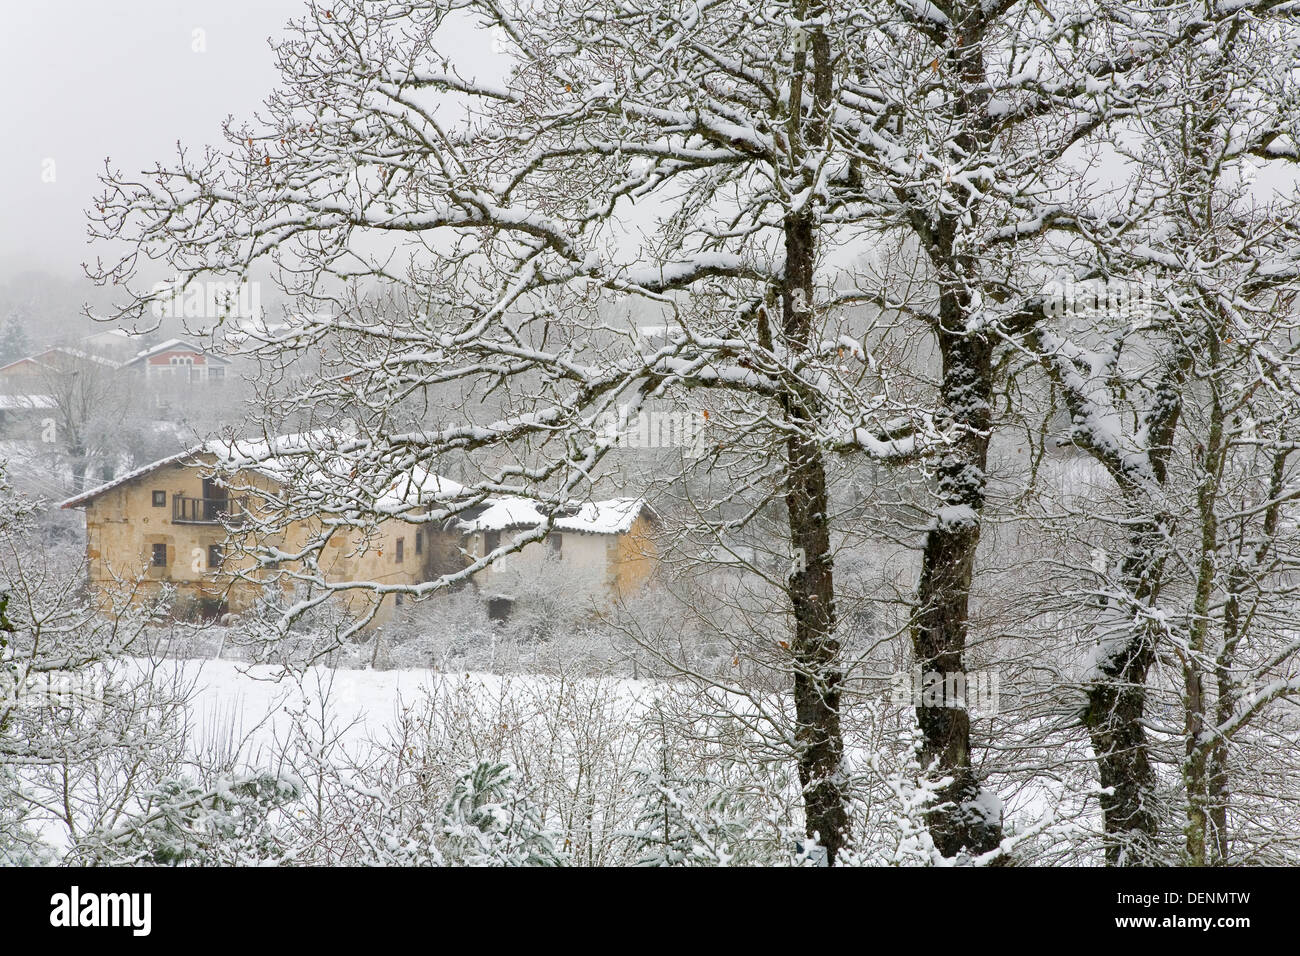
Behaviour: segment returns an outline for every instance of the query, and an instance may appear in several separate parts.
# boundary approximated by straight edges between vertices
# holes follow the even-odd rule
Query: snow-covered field
[[[176,680],[192,688],[189,709],[191,748],[200,752],[228,746],[232,739],[242,742],[245,756],[253,760],[278,741],[283,741],[294,718],[304,707],[319,713],[322,701],[338,730],[340,744],[354,744],[367,740],[383,740],[405,714],[428,706],[433,698],[473,700],[479,708],[504,708],[524,696],[545,695],[549,678],[449,672],[426,669],[374,670],[339,669],[319,666],[294,674],[279,666],[246,664],[219,660],[168,660],[156,670],[157,680],[166,683]],[[633,680],[592,680],[625,704],[629,715],[640,707],[651,685]]]

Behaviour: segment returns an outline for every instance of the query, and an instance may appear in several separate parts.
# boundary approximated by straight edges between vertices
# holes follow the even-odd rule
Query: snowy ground
[[[169,681],[175,677],[192,686],[189,737],[193,752],[230,751],[232,742],[240,742],[244,759],[253,764],[286,735],[294,711],[317,710],[325,699],[343,744],[384,739],[407,708],[418,708],[434,695],[445,698],[448,693],[470,695],[491,708],[493,702],[505,702],[525,689],[533,696],[550,680],[544,676],[510,677],[479,673],[451,673],[429,669],[363,670],[314,667],[295,677],[279,666],[246,664],[219,660],[169,660],[162,663],[157,679]],[[636,710],[650,685],[634,680],[603,680],[630,712]]]

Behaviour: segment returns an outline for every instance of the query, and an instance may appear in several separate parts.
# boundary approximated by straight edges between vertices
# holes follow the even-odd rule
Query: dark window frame
[[[503,623],[508,621],[513,611],[514,600],[506,597],[497,596],[488,598],[487,605],[489,620],[494,623]]]
[[[167,554],[167,545],[164,543],[153,543],[151,547],[151,567],[168,567]],[[160,556],[162,560],[159,560]]]
[[[208,570],[218,570],[224,565],[224,550],[221,544],[209,544],[207,550]]]
[[[394,557],[395,563],[403,563],[405,555],[405,541],[404,537],[397,537],[395,544],[395,555]]]
[[[166,507],[166,490],[152,490],[152,507]]]

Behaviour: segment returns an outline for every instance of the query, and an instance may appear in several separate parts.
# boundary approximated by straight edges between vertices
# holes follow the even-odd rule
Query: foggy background
[[[83,214],[96,192],[106,156],[124,170],[143,168],[174,153],[177,140],[196,146],[218,141],[223,118],[251,114],[274,84],[274,70],[267,40],[303,9],[303,0],[268,0],[234,4],[217,0],[132,0],[128,3],[104,3],[99,0],[56,0],[41,4],[6,4],[4,29],[0,31],[0,82],[9,94],[3,109],[4,149],[0,154],[0,270],[7,277],[23,269],[46,269],[62,277],[76,278],[89,253]]]

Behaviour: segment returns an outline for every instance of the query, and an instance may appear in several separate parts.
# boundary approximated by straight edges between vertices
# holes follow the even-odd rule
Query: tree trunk
[[[847,813],[842,785],[843,742],[840,721],[841,672],[839,668],[829,517],[829,498],[822,450],[813,438],[819,409],[810,395],[787,394],[783,400],[785,418],[794,428],[786,442],[786,501],[793,565],[787,586],[794,617],[794,697],[799,747],[798,765],[806,812],[806,832],[826,849],[828,863],[833,864],[847,834]],[[782,292],[783,334],[787,347],[800,351],[808,349],[812,327],[813,224],[809,215],[791,216],[786,224],[787,268]]]
[[[1150,642],[1139,640],[1127,647],[1113,668],[1105,670],[1106,678],[1091,686],[1086,720],[1094,752],[1098,760],[1100,783],[1104,789],[1100,800],[1104,817],[1106,863],[1116,866],[1138,866],[1154,864],[1154,843],[1158,826],[1154,774],[1148,758],[1148,747],[1142,722],[1145,703],[1145,679],[1152,657]]]
[[[1127,643],[1099,665],[1100,673],[1088,688],[1088,704],[1084,717],[1099,768],[1107,864],[1114,866],[1154,865],[1159,819],[1155,775],[1150,761],[1144,723],[1147,673],[1154,659],[1155,638],[1141,621],[1134,625]],[[1133,537],[1123,575],[1137,605],[1153,598],[1162,562],[1159,556],[1160,521],[1148,521],[1138,528]]]
[[[1187,863],[1200,867],[1207,863],[1207,839],[1210,828],[1210,762],[1207,748],[1202,740],[1210,716],[1204,677],[1204,655],[1209,627],[1210,605],[1219,563],[1217,559],[1220,545],[1218,506],[1226,449],[1224,431],[1226,414],[1216,381],[1210,381],[1210,419],[1203,452],[1203,471],[1196,488],[1197,509],[1201,533],[1195,595],[1188,630],[1187,650],[1183,660],[1184,750],[1183,774],[1186,797],[1185,851]],[[1211,365],[1219,364],[1219,343],[1212,337],[1208,343]]]
[[[787,587],[794,618],[793,662],[799,776],[804,797],[806,834],[825,848],[828,864],[833,864],[847,837],[848,819],[842,777],[843,743],[840,719],[841,673],[839,666],[830,535],[829,498],[823,452],[814,437],[822,410],[816,393],[793,384],[782,397],[783,418],[792,427],[785,444],[785,496],[793,561]],[[783,345],[792,354],[807,353],[812,346],[814,282],[816,259],[817,210],[807,206],[786,216],[784,224],[786,263],[780,291]],[[801,168],[806,148],[822,146],[832,91],[830,41],[823,29],[812,29],[809,48],[795,53],[790,90],[790,113],[787,123],[793,168]],[[811,81],[812,109],[806,116],[801,106],[806,82]],[[825,6],[809,3],[800,16],[815,20]]]
[[[993,392],[993,343],[988,334],[972,322],[973,290],[980,287],[981,262],[963,246],[972,224],[947,212],[934,218],[916,209],[912,223],[936,272],[939,293],[936,333],[942,364],[940,405],[959,435],[937,468],[939,507],[924,544],[912,638],[915,662],[924,673],[937,672],[946,688],[956,688],[949,675],[966,685],[965,662],[970,594],[984,502]],[[970,764],[970,719],[965,700],[946,699],[937,707],[922,699],[916,713],[923,736],[923,760],[952,781],[940,791],[940,802],[929,813],[928,824],[936,846],[945,856],[993,851],[1001,841],[1002,822],[996,799],[986,795]],[[993,138],[987,105],[984,4],[967,1],[950,7],[951,26],[947,27],[947,70],[961,80],[953,95],[954,118],[959,130],[953,143],[961,157],[986,152]]]
[[[1221,735],[1216,735],[1209,756],[1207,808],[1209,833],[1209,865],[1226,866],[1230,850],[1230,839],[1228,825],[1228,809],[1231,798],[1229,782],[1229,758],[1228,741]],[[1230,586],[1230,593],[1225,610],[1224,647],[1216,661],[1215,669],[1217,692],[1215,715],[1216,726],[1223,726],[1233,718],[1239,699],[1239,692],[1231,672],[1235,659],[1235,651],[1239,629],[1239,603],[1240,583],[1235,581]]]
[[[833,570],[829,544],[828,506],[825,472],[819,449],[814,443],[794,435],[787,442],[787,506],[791,539],[797,557],[788,588],[794,615],[794,695],[799,746],[799,772],[806,808],[806,832],[826,849],[828,862],[833,864],[847,834],[847,813],[842,785],[843,743],[840,720],[841,672],[839,668],[833,588]]]
[[[937,472],[941,507],[925,540],[917,599],[918,609],[913,635],[914,660],[926,675],[936,671],[945,687],[953,687],[949,675],[960,675],[961,686],[967,686],[964,655],[968,626],[969,598],[980,531],[980,516],[984,502],[992,393],[992,346],[986,337],[965,330],[964,304],[958,293],[946,292],[941,301],[939,339],[943,368],[941,399],[948,416],[964,430],[940,463]],[[935,763],[937,773],[952,780],[940,793],[940,800],[927,819],[936,847],[947,857],[963,852],[982,853],[995,849],[1001,840],[1001,816],[993,814],[971,765],[969,713],[964,701],[946,700],[936,706],[923,702],[916,710],[923,737],[923,763]]]

